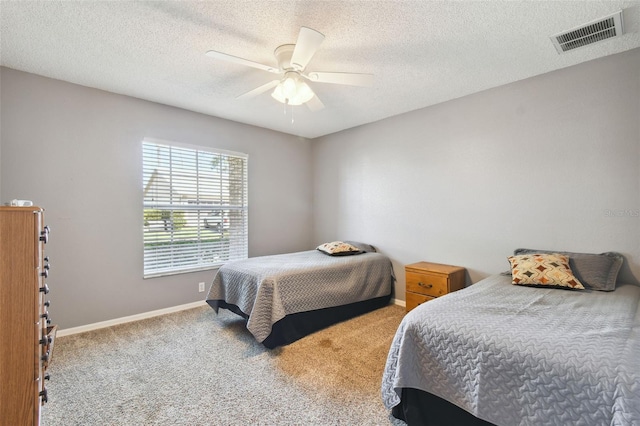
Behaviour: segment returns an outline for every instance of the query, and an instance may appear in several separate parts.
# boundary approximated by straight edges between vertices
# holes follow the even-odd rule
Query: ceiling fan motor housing
[[[294,70],[294,68],[291,64],[291,60],[295,46],[295,44],[287,44],[279,46],[275,49],[274,54],[278,63],[279,68],[282,70]],[[299,69],[295,71],[300,71]]]

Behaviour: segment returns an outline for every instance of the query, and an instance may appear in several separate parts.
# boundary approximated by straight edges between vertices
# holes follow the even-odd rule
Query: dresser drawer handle
[[[418,286],[428,289],[432,288],[433,286],[433,284],[425,284],[421,282],[418,282]]]
[[[48,242],[50,230],[51,229],[47,226],[45,226],[41,232],[40,230],[40,235],[39,240],[47,244]]]

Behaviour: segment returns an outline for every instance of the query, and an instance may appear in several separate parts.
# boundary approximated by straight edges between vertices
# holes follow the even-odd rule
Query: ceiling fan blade
[[[369,87],[373,85],[374,77],[372,74],[351,73],[329,72],[311,72],[306,77],[310,80],[316,82],[348,85]]]
[[[211,50],[207,52],[206,51],[206,55],[215,59],[219,59],[238,64],[252,67],[264,70],[273,73],[278,73],[281,71],[279,69],[259,63],[242,58],[216,51]]]
[[[313,112],[318,111],[324,108],[324,104],[320,101],[317,95],[314,95],[310,100],[306,102],[307,107]]]
[[[276,86],[281,81],[277,80],[273,80],[269,82],[256,88],[237,97],[237,99],[249,99],[261,94]]]
[[[307,27],[301,27],[290,62],[292,67],[300,71],[304,70],[304,69],[314,55],[320,45],[324,41],[325,36],[319,32]]]

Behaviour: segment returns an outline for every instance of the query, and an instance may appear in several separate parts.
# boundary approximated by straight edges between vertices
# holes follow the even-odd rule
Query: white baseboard
[[[406,302],[402,300],[399,300],[394,298],[392,301],[395,305],[400,305],[398,306],[406,307]]]
[[[91,331],[129,322],[137,321],[158,316],[207,305],[205,300],[176,306],[120,318],[89,324],[87,325],[58,330],[56,336],[60,337]],[[392,299],[393,304],[406,307],[406,302],[402,300]]]
[[[71,335],[99,329],[108,327],[158,316],[198,307],[206,305],[206,301],[202,300],[202,301],[195,302],[157,310],[115,319],[66,329],[58,330],[55,336],[59,337]]]

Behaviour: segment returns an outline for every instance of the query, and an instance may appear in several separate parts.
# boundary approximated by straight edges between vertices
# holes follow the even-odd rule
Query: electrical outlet
[[[205,282],[200,282],[199,285],[199,292],[204,292],[205,290]]]

